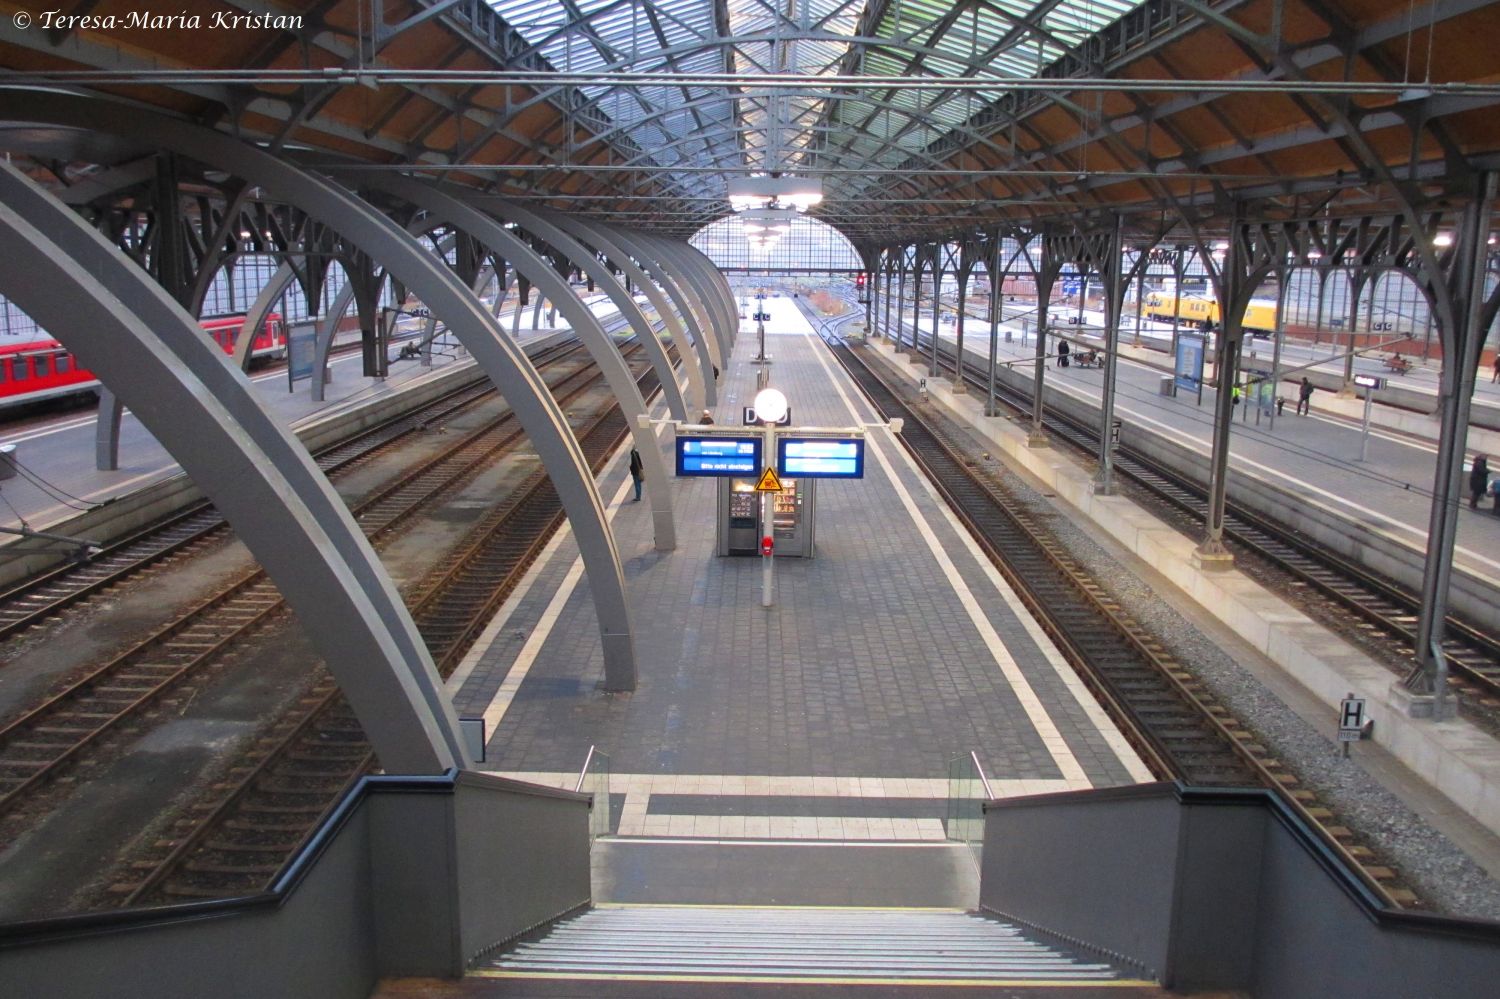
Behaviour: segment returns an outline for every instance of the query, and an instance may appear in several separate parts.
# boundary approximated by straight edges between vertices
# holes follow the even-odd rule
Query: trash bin
[[[1175,376],[1167,375],[1160,378],[1159,387],[1159,394],[1168,397],[1175,396]]]

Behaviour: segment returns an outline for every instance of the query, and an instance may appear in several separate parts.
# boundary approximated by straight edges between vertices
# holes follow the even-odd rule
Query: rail
[[[1393,908],[1416,900],[1412,892],[1396,883],[1394,873],[1352,842],[1352,836],[1226,709],[1131,616],[1108,596],[1108,591],[1051,538],[1050,533],[1009,496],[1002,483],[980,475],[926,419],[909,407],[845,346],[829,344],[884,417],[904,416],[903,443],[1067,658],[1153,772],[1199,786],[1264,786],[1318,831],[1321,839],[1369,889]]]
[[[1311,544],[1299,533],[1231,502],[1226,511],[1225,535],[1327,599],[1356,614],[1405,646],[1405,653],[1415,658],[1415,616],[1420,608],[1420,598],[1392,580]],[[1485,629],[1451,612],[1448,617],[1445,650],[1453,675],[1490,698],[1500,698],[1500,641]],[[1124,445],[1115,450],[1114,468],[1168,504],[1202,522],[1206,511],[1204,486]],[[1045,428],[1091,458],[1097,454],[1097,429],[1049,406],[1044,413]],[[1029,393],[996,382],[995,400],[1028,417],[1032,413]],[[966,362],[964,377],[971,383],[983,387],[986,377],[980,365]],[[952,370],[953,362],[948,349],[939,352],[943,370]],[[923,338],[927,336],[918,329],[913,336]]]
[[[591,745],[574,788],[575,792],[588,794],[591,798],[589,821],[590,841],[609,834],[611,827],[611,814],[610,785],[611,763],[610,757],[595,745]]]

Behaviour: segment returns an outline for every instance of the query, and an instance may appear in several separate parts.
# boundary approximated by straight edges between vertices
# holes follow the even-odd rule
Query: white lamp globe
[[[757,418],[766,423],[777,423],[785,417],[788,411],[788,402],[784,394],[774,388],[764,388],[754,398],[753,405]]]

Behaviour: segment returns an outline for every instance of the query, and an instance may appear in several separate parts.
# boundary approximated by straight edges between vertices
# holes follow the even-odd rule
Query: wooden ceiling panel
[[[450,112],[439,105],[420,96],[412,96],[382,130],[383,134],[395,137],[400,141],[409,142],[435,118],[449,116]]]
[[[1185,109],[1171,115],[1169,121],[1171,128],[1186,146],[1188,152],[1203,152],[1234,142],[1234,137],[1208,108],[1200,106]]]

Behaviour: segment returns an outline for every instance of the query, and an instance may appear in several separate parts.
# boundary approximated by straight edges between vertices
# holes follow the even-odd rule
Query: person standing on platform
[[[1310,401],[1315,387],[1310,381],[1309,377],[1304,376],[1301,381],[1299,392],[1299,397],[1296,411],[1298,415],[1310,415]]]
[[[633,447],[630,454],[629,469],[634,488],[634,501],[638,503],[641,499],[643,482],[643,461],[638,450]]]
[[[1500,350],[1497,350],[1493,363],[1493,370],[1492,383],[1500,383]]]
[[[1058,366],[1064,368],[1069,367],[1069,362],[1070,344],[1065,340],[1060,338],[1057,351]]]
[[[715,423],[709,410],[705,409],[702,414],[700,421],[700,425],[709,425]]]
[[[1471,496],[1470,503],[1471,509],[1477,509],[1481,498],[1489,491],[1489,473],[1486,455],[1480,454],[1475,457],[1470,473],[1469,484]]]

